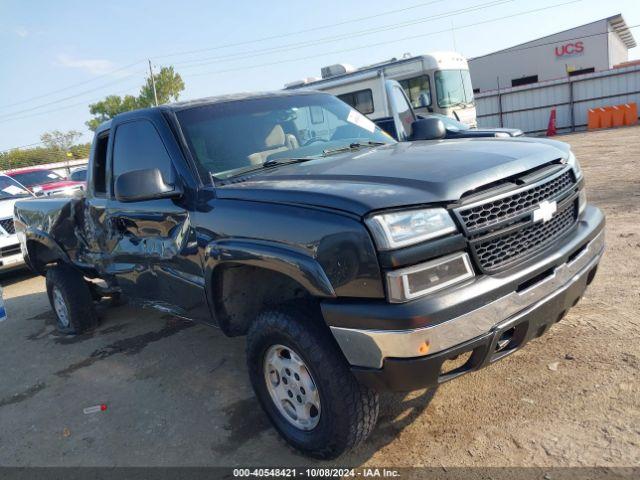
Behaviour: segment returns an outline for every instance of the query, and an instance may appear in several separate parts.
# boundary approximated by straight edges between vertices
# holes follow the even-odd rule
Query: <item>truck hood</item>
[[[560,141],[526,138],[495,139],[491,138],[406,142],[370,149],[264,170],[252,175],[244,180],[217,188],[216,193],[219,198],[308,205],[347,211],[359,215],[364,215],[371,211],[404,206],[455,202],[464,194],[501,179],[515,175],[552,161],[569,156],[569,146]]]

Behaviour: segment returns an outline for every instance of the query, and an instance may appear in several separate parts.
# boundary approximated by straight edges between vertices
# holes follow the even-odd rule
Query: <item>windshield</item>
[[[366,146],[375,143],[395,143],[392,138],[359,112],[340,100],[328,94],[302,94],[294,95],[254,98],[246,100],[223,102],[178,111],[177,116],[190,149],[201,169],[222,180],[241,173],[252,167],[259,167],[267,162],[271,165],[276,159],[296,159],[317,157],[344,147]]]
[[[31,196],[31,194],[21,185],[17,182],[11,178],[3,175],[4,176],[0,176],[0,199],[4,200],[4,199],[21,197],[26,196]]]
[[[473,102],[473,90],[470,77],[468,70],[441,70],[435,72],[435,80],[437,100],[438,106],[442,108],[446,108],[458,106],[464,106]]]
[[[64,179],[61,176],[50,170],[34,170],[34,171],[11,173],[13,179],[25,186],[29,187],[37,185],[42,185],[59,181]]]

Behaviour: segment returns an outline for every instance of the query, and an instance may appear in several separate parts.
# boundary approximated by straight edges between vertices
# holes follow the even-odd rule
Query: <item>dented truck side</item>
[[[228,336],[247,335],[247,364],[254,391],[278,432],[295,448],[318,458],[333,458],[363,441],[374,427],[378,411],[378,392],[432,387],[500,360],[543,334],[578,301],[593,278],[604,249],[604,215],[585,200],[584,179],[577,160],[564,143],[529,138],[440,140],[397,143],[344,103],[326,94],[282,92],[206,99],[121,114],[98,129],[92,146],[86,194],[70,198],[35,199],[16,203],[15,222],[27,265],[47,278],[47,292],[62,332],[74,334],[96,325],[91,303],[103,296],[123,296],[133,302],[221,328]],[[445,366],[457,358],[459,365],[452,369]]]

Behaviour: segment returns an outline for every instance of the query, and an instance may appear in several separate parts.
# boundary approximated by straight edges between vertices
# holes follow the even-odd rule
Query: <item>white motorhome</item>
[[[285,89],[295,89],[302,88],[324,91],[335,95],[373,120],[391,116],[384,81],[392,78],[400,83],[417,114],[438,113],[454,118],[471,127],[477,127],[476,112],[472,86],[467,61],[461,54],[454,52],[434,52],[430,54],[391,60],[356,69],[348,65],[340,64],[322,68],[322,79],[312,77],[285,85]]]

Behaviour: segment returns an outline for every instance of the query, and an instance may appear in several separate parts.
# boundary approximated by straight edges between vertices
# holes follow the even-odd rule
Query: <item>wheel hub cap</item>
[[[69,327],[69,317],[67,307],[61,292],[57,287],[54,287],[52,292],[54,308],[60,322],[63,327]]]
[[[265,381],[270,395],[278,410],[289,423],[301,430],[311,430],[316,427],[319,421],[321,409],[319,394],[315,382],[302,358],[291,348],[280,345],[272,345],[265,354],[264,371]]]

